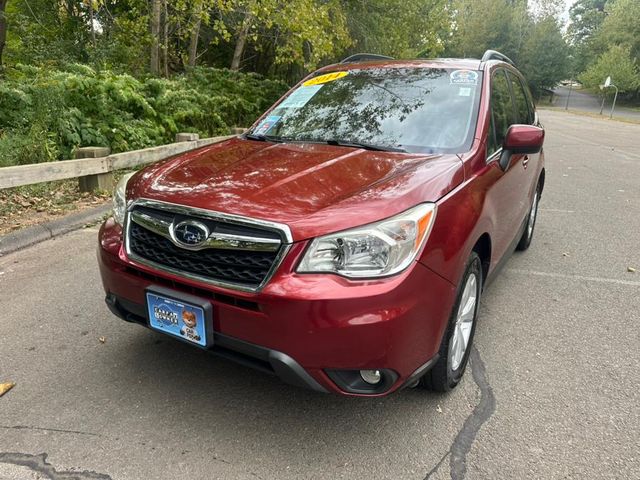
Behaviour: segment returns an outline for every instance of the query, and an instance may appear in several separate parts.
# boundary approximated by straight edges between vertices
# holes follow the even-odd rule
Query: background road
[[[0,479],[359,479],[640,479],[640,274],[626,271],[630,265],[640,270],[640,126],[550,111],[540,112],[547,129],[547,180],[534,241],[528,253],[514,255],[483,299],[472,364],[458,390],[446,396],[408,389],[384,399],[347,399],[300,390],[113,317],[105,308],[95,260],[97,228],[83,229],[0,259],[0,382],[14,380],[18,385],[0,399]]]
[[[568,109],[592,113],[599,114],[602,103],[601,98],[588,92],[572,89],[569,96],[569,87],[558,86],[554,91],[555,94],[553,104],[555,107],[564,109],[567,104],[567,97],[569,101]],[[617,102],[614,112],[613,118],[636,121],[640,121],[640,110],[633,109],[624,107]],[[604,118],[608,118],[610,114],[612,105],[612,98],[605,101],[602,114]]]

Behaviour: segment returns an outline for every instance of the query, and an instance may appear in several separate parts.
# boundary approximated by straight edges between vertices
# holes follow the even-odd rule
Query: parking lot
[[[342,479],[640,479],[640,140],[640,126],[551,111],[540,112],[546,130],[547,175],[534,242],[525,254],[515,254],[483,297],[471,366],[461,386],[448,396],[408,389],[383,399],[351,399],[305,391],[282,384],[279,380],[225,361],[114,317],[105,306],[95,258],[97,227],[86,228],[0,258],[0,381],[16,381],[16,387],[0,399],[0,479]]]

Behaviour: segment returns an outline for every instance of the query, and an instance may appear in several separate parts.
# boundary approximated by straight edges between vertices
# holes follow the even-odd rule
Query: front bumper
[[[127,258],[122,247],[121,228],[110,219],[101,227],[98,259],[108,305],[114,313],[124,319],[146,325],[145,289],[153,284],[208,299],[213,307],[214,353],[263,371],[276,374],[286,382],[316,390],[351,395],[363,395],[367,393],[345,391],[330,373],[342,370],[385,369],[392,373],[392,381],[385,390],[371,395],[389,394],[407,383],[413,383],[418,375],[426,372],[435,359],[454,299],[455,287],[417,261],[401,275],[373,281],[351,281],[334,275],[296,274],[294,268],[306,245],[294,243],[287,256],[267,285],[259,293],[241,292],[208,285],[139,265]]]

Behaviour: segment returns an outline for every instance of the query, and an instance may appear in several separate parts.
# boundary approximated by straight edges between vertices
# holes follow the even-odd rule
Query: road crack
[[[42,431],[60,433],[65,433],[72,434],[93,436],[100,437],[101,435],[95,433],[71,430],[60,429],[21,425],[10,426],[6,426],[0,425],[1,429],[26,430]]]
[[[51,480],[113,480],[109,475],[97,473],[93,471],[58,471],[50,464],[46,460],[48,454],[44,453],[37,455],[33,455],[22,453],[0,453],[0,463],[9,464],[28,468],[45,476]]]
[[[487,422],[495,410],[496,402],[492,389],[487,380],[485,366],[476,347],[473,345],[470,353],[472,377],[480,390],[481,398],[472,413],[468,416],[449,449],[432,470],[427,473],[425,480],[429,480],[438,470],[443,463],[447,456],[449,456],[450,476],[451,480],[462,480],[466,477],[467,467],[466,458],[482,425]]]

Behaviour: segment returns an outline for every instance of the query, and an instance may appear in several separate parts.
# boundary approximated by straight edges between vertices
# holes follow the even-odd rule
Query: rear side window
[[[510,72],[508,74],[511,81],[515,102],[517,117],[516,122],[522,124],[533,124],[533,110],[530,108],[528,99],[525,92],[525,88],[520,78]]]
[[[503,70],[499,70],[492,76],[491,99],[492,126],[490,134],[494,138],[489,138],[488,154],[490,155],[502,147],[509,126],[514,123],[514,108],[507,77]]]

